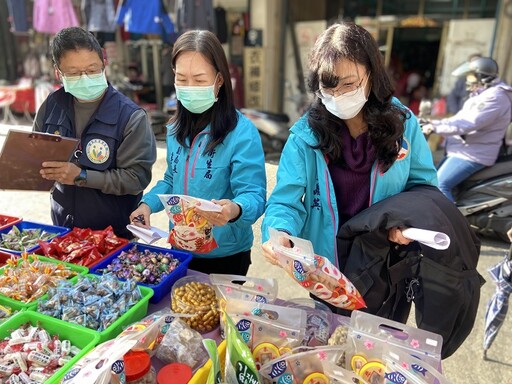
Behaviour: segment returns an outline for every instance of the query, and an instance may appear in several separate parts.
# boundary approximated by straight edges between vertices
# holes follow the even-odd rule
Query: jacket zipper
[[[370,193],[368,205],[369,207],[372,205],[373,195],[374,193],[376,180],[377,174],[379,167],[379,163],[377,160],[373,174],[372,181],[371,179]]]
[[[327,166],[324,172],[325,172],[326,187],[328,204],[334,226],[334,237],[333,235],[334,243],[334,259],[336,268],[339,268],[338,256],[337,251],[337,241],[336,243],[337,235],[337,229],[338,223],[336,223],[333,207],[332,207],[330,191],[329,184],[329,178],[330,178]]]
[[[200,135],[208,133],[209,132],[201,132],[195,136],[191,144],[189,153],[187,154],[185,167],[184,188],[184,194],[188,196],[188,184],[189,164],[190,156],[193,149],[196,141],[199,137]],[[198,150],[195,155],[193,165],[192,173],[192,177],[194,177],[194,170],[198,155],[201,144],[200,143]]]

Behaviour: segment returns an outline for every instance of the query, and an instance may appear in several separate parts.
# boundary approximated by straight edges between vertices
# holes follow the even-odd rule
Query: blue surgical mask
[[[97,99],[101,96],[108,86],[104,72],[97,75],[88,75],[82,74],[78,79],[68,79],[63,75],[62,80],[65,91],[69,93],[79,100],[90,101]]]
[[[176,94],[177,98],[186,109],[192,113],[200,114],[212,107],[214,103],[218,100],[214,92],[214,88],[217,77],[216,75],[213,85],[207,86],[179,86],[175,84]]]

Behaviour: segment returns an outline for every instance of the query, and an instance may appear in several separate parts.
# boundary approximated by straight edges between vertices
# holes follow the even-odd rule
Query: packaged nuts
[[[219,314],[217,297],[213,288],[209,281],[208,277],[192,276],[187,276],[178,280],[174,285],[172,293],[171,308],[174,312],[195,315],[194,317],[182,318],[191,328],[201,333],[206,333],[211,331],[219,325]]]

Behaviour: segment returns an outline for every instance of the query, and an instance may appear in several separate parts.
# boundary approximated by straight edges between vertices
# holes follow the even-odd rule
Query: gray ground
[[[479,309],[473,331],[455,354],[443,362],[443,367],[447,378],[454,384],[501,383],[512,384],[512,347],[507,343],[512,342],[512,315],[509,315],[488,354],[489,360],[485,362],[482,357],[482,342],[484,327],[484,316],[487,303],[494,292],[495,286],[486,270],[500,261],[508,249],[508,244],[500,242],[484,239],[478,270],[487,281],[481,291],[481,297]],[[27,220],[51,224],[48,192],[10,191],[0,191],[0,213],[15,216],[20,216]],[[307,292],[284,274],[282,270],[265,262],[261,255],[261,247],[260,220],[253,226],[256,238],[253,249],[253,263],[249,271],[249,275],[271,277],[277,279],[279,286],[279,297],[284,299],[298,297],[307,297]],[[165,142],[158,141],[158,159],[153,170],[154,179],[149,188],[162,177],[165,170]],[[152,224],[163,229],[167,227],[167,218],[165,213],[161,212],[152,216]],[[275,184],[276,165],[267,164],[268,189],[270,192]],[[0,146],[2,145],[9,127],[0,124]],[[164,242],[155,245],[165,246]]]

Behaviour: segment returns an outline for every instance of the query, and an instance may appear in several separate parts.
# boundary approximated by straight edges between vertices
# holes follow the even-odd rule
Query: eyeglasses
[[[358,83],[347,83],[343,84],[337,88],[324,88],[322,87],[317,91],[315,93],[319,98],[323,98],[327,96],[336,97],[343,95],[349,96],[357,91],[361,87],[364,80],[369,78],[369,73],[367,76],[363,76]]]
[[[62,77],[69,81],[78,80],[81,78],[82,74],[86,76],[90,79],[96,78],[100,77],[103,73],[104,69],[104,67],[99,67],[101,68],[90,68],[86,70],[82,71],[76,71],[63,73],[59,68],[58,70]]]

